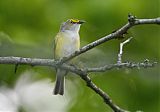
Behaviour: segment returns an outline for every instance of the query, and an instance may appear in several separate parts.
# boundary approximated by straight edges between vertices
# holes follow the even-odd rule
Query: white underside
[[[64,31],[65,37],[68,42],[64,42],[62,49],[63,58],[64,57],[66,57],[76,51],[80,49],[78,48],[77,47],[77,41],[79,41],[79,34],[77,32],[69,31]]]

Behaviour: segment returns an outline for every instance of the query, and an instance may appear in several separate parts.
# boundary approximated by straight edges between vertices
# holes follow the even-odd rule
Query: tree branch
[[[77,56],[88,51],[89,50],[107,41],[118,38],[119,37],[123,36],[124,33],[125,35],[127,31],[132,27],[136,25],[151,24],[156,24],[160,25],[160,17],[152,19],[136,19],[135,16],[133,16],[129,14],[128,17],[128,23],[126,24],[116,31],[110,34],[95,41],[83,47],[78,51],[75,52],[67,57],[60,59],[62,60],[58,63],[61,64],[68,61]]]
[[[154,67],[157,63],[158,62],[148,62],[150,61],[146,59],[147,60],[143,60],[145,61],[143,62],[138,63],[140,62],[137,63],[133,62],[129,62],[119,63],[107,65],[101,67],[93,68],[87,68],[86,67],[85,72],[105,72],[109,70],[122,68],[126,68],[130,69],[137,68],[137,69],[144,68]]]
[[[56,61],[53,59],[46,59],[30,58],[16,57],[10,56],[12,57],[0,57],[0,64],[8,64],[23,65],[38,66],[48,66],[53,68],[54,66],[54,68],[59,67],[62,69],[64,69],[77,74],[81,74],[80,69],[75,69],[75,67],[73,66],[68,65],[64,63],[65,64],[59,65],[58,62],[60,61]]]
[[[121,68],[141,68],[154,67],[155,64],[157,64],[157,62],[154,62],[150,63],[149,60],[146,59],[144,62],[138,63],[131,62],[119,63],[107,65],[101,67],[93,68],[81,68],[74,66],[69,65],[64,63],[63,65],[59,65],[58,62],[53,59],[46,59],[30,58],[16,57],[10,56],[12,57],[0,57],[0,64],[8,64],[23,65],[38,66],[42,66],[55,67],[53,68],[59,67],[66,70],[77,74],[80,75],[84,73],[95,72],[104,72],[112,69]]]
[[[87,74],[81,74],[80,77],[86,82],[87,86],[93,90],[99,95],[103,98],[104,102],[110,106],[115,112],[128,112],[124,110],[119,107],[115,104],[113,102],[107,93],[106,93],[94,84],[90,78]]]
[[[23,65],[40,66],[44,66],[55,67],[53,68],[59,67],[61,68],[77,74],[78,75],[86,82],[87,86],[93,90],[99,95],[103,98],[104,102],[110,106],[115,112],[124,112],[126,111],[120,108],[115,104],[112,101],[108,94],[106,93],[95,85],[91,80],[87,74],[87,73],[92,72],[104,72],[108,70],[110,70],[116,68],[139,68],[144,67],[142,68],[153,67],[156,63],[157,62],[151,63],[149,63],[148,59],[141,63],[133,63],[129,62],[123,63],[112,64],[97,68],[84,68],[84,69],[76,67],[77,66],[72,66],[65,64],[65,63],[60,66],[59,66],[58,62],[52,59],[41,59],[33,58],[35,59],[30,58],[14,57],[0,57],[0,64],[8,64]]]

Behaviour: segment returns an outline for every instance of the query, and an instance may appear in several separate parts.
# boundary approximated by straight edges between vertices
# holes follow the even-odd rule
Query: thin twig
[[[90,72],[104,72],[114,69],[115,69],[119,68],[117,69],[124,68],[132,69],[137,68],[135,69],[144,68],[150,68],[154,67],[157,63],[158,62],[149,62],[149,59],[147,62],[146,60],[142,62],[136,62],[138,63],[133,62],[129,62],[119,63],[106,65],[101,67],[91,68],[85,68],[85,72],[89,73]]]
[[[123,50],[123,46],[130,41],[133,37],[131,37],[129,38],[123,42],[121,43],[120,44],[120,50],[119,50],[117,63],[120,64],[122,63],[122,58]]]

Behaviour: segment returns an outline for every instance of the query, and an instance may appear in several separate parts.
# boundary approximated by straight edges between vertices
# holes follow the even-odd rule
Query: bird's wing
[[[54,52],[54,60],[56,57],[56,50],[57,42],[59,34],[59,33],[55,36],[54,41],[54,50],[53,48]]]
[[[54,59],[59,59],[59,58],[58,54],[60,53],[58,53],[62,46],[61,44],[62,42],[63,35],[60,31],[55,37],[54,42]]]
[[[55,36],[54,41],[54,50],[53,48],[54,52],[54,59],[56,59],[56,48],[59,35],[59,33]]]

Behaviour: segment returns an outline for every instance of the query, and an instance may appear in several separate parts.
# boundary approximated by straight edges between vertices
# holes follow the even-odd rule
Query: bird
[[[81,24],[82,24],[86,21],[83,20],[75,19],[68,19],[67,21],[62,23],[60,27],[60,29],[56,36],[55,35],[54,44],[54,58],[55,60],[59,60],[63,58],[68,56],[76,51],[78,51],[80,48],[80,39],[79,32]],[[56,80],[55,87],[53,93],[55,95],[63,95],[64,93],[65,75],[66,77],[67,72],[68,71],[64,70],[57,68],[56,71]],[[70,62],[73,60],[68,61]]]

